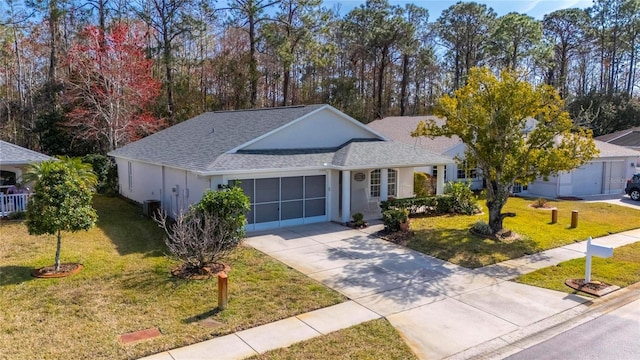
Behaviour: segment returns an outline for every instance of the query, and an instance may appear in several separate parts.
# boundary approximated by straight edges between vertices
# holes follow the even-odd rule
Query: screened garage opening
[[[236,179],[228,181],[228,186],[239,186],[249,198],[251,209],[247,216],[248,230],[256,230],[297,225],[314,222],[327,221],[326,200],[326,175],[312,175],[306,176],[247,179]]]

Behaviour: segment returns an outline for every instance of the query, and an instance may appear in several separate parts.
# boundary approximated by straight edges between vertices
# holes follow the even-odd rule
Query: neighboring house
[[[600,152],[599,157],[571,172],[564,172],[546,181],[541,179],[525,186],[514,185],[513,193],[524,193],[537,196],[554,197],[584,196],[606,194],[623,194],[626,181],[636,170],[638,152],[627,148],[595,140],[596,145]],[[393,140],[416,145],[445,156],[464,158],[464,145],[458,137],[437,137],[432,139],[425,137],[412,138],[410,134],[422,120],[432,119],[440,126],[444,124],[444,120],[433,116],[413,116],[409,117],[389,117],[371,122],[368,126],[385,136]],[[477,189],[482,188],[482,180],[478,177],[479,173],[475,169],[461,168],[456,165],[446,167],[446,181],[472,181],[472,188]],[[419,169],[428,173],[434,169],[428,168]]]
[[[17,145],[0,140],[0,216],[5,216],[9,213],[16,211],[25,211],[26,205],[28,194],[24,193],[27,189],[21,188],[21,181],[22,175],[28,164],[49,160],[53,158],[46,155],[21,147]]]
[[[367,126],[392,140],[421,147],[427,150],[444,156],[453,158],[457,157],[463,159],[464,155],[465,146],[457,136],[447,137],[443,136],[434,138],[422,137],[412,137],[410,133],[416,129],[420,121],[429,120],[434,120],[437,125],[441,127],[445,123],[444,119],[433,116],[405,116],[403,117],[389,117],[371,122]],[[459,167],[457,163],[453,163],[446,166],[444,180],[447,181],[457,181],[470,182],[472,189],[477,190],[483,188],[483,182],[476,168],[467,166],[465,162]],[[415,169],[433,176],[438,176],[438,167],[428,166]]]
[[[413,195],[413,170],[419,166],[433,166],[443,168],[453,160],[418,147],[393,141],[328,105],[313,105],[206,113],[110,152],[115,159],[118,169],[120,194],[139,203],[151,200],[160,200],[162,208],[171,215],[177,214],[200,200],[206,189],[221,189],[238,181],[251,201],[247,230],[255,230],[323,221],[347,222],[355,212],[361,212],[368,216],[380,216],[378,202],[389,197],[409,197]],[[445,180],[440,176],[438,189],[441,193]]]
[[[569,172],[563,172],[554,177],[550,177],[548,181],[538,180],[528,185],[528,194],[547,197],[577,197],[607,194],[623,194],[626,182],[635,172],[638,152],[624,147],[603,142],[598,140],[594,140],[599,153],[598,157],[580,167]]]
[[[640,127],[634,127],[629,129],[616,132],[609,134],[596,137],[596,139],[604,142],[616,145],[625,147],[639,152],[636,159],[635,164],[636,168],[636,172],[640,172]]]
[[[623,130],[608,134],[599,136],[594,139],[616,145],[626,147],[630,149],[636,150],[640,151],[640,127],[634,127],[629,129]]]

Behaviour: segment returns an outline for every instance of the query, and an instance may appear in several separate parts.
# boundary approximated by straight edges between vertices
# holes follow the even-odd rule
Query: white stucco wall
[[[406,198],[414,196],[413,186],[414,182],[414,168],[400,168],[395,170],[398,170],[397,198]]]
[[[119,191],[121,195],[138,203],[142,203],[146,200],[161,200],[162,194],[162,170],[159,166],[133,161],[129,161],[125,159],[116,159],[118,177]],[[129,162],[131,165],[131,186],[129,186]]]
[[[366,127],[349,122],[332,111],[328,109],[324,109],[309,116],[249,145],[243,149],[253,150],[258,149],[262,150],[267,149],[289,149],[312,148],[329,148],[341,145],[354,138],[377,138]]]

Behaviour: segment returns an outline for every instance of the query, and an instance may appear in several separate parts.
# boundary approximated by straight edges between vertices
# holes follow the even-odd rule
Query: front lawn
[[[592,281],[600,281],[614,285],[624,287],[640,282],[640,242],[631,244],[614,249],[613,256],[609,258],[592,257],[592,268],[591,275]],[[582,295],[591,296],[564,285],[566,279],[585,279],[585,257],[563,262],[555,266],[545,268],[526,274],[515,279],[516,282],[571,293],[579,293]]]
[[[288,347],[274,350],[249,358],[254,360],[303,359],[307,360],[340,359],[356,359],[365,360],[394,359],[411,360],[417,358],[390,323],[385,319],[378,319],[365,323],[292,345]]]
[[[344,297],[280,263],[248,247],[242,247],[225,261],[232,267],[229,276],[229,307],[221,313],[217,311],[217,279],[194,281],[179,280],[170,276],[169,269],[178,263],[166,257],[161,231],[152,220],[144,218],[140,208],[117,198],[96,197],[94,203],[99,215],[98,226],[87,232],[63,233],[61,261],[82,263],[85,267],[80,273],[61,279],[36,279],[30,276],[31,269],[53,264],[56,245],[54,236],[29,236],[25,224],[5,221],[0,225],[0,347],[0,357],[15,359],[81,359],[132,359],[212,338],[342,302]],[[125,346],[118,341],[118,335],[148,328],[159,328],[163,336]],[[197,321],[211,316],[221,324],[216,328],[203,327]]]
[[[551,225],[551,211],[547,209],[537,209],[529,206],[535,199],[510,198],[502,212],[515,212],[518,216],[504,219],[504,227],[512,230],[521,235],[523,239],[510,243],[492,240],[471,234],[469,230],[474,223],[480,220],[488,222],[488,214],[484,201],[480,201],[484,214],[468,216],[449,215],[411,219],[411,229],[415,231],[415,236],[410,239],[407,246],[423,253],[470,268],[476,268],[584,240],[590,236],[594,238],[640,227],[640,210],[604,203],[588,203],[576,201],[550,201],[550,205],[555,206],[558,210],[558,222]],[[570,228],[572,210],[579,210],[579,221],[576,229]]]

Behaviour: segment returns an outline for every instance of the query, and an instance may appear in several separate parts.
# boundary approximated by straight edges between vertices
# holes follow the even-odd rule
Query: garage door
[[[248,230],[258,230],[316,222],[327,221],[326,206],[326,175],[321,175],[303,176],[229,180],[229,186],[238,185],[250,199],[251,209],[247,215],[248,225]]]
[[[603,163],[591,163],[584,165],[574,171],[572,175],[572,183],[573,195],[579,196],[586,195],[593,195],[602,194],[603,167]]]

